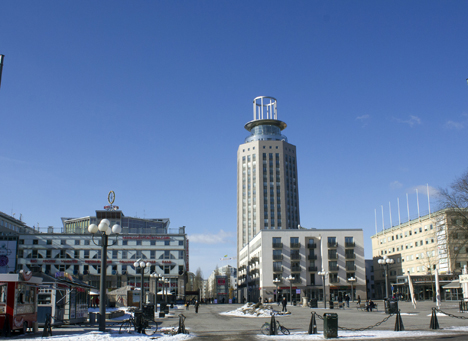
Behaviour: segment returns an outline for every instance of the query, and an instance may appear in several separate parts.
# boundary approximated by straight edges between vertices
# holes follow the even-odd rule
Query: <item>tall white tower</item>
[[[253,100],[253,120],[245,124],[245,129],[251,133],[239,147],[237,155],[237,182],[238,186],[237,196],[238,200],[237,211],[238,252],[244,246],[262,229],[297,229],[300,223],[296,147],[288,143],[286,137],[280,133],[287,127],[286,123],[277,119],[277,102],[275,98],[261,95]]]

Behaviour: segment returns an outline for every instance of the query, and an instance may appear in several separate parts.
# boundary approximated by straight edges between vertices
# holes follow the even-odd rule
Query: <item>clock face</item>
[[[115,199],[115,195],[114,191],[110,191],[108,195],[108,200],[109,204],[113,205],[112,204],[114,203]]]

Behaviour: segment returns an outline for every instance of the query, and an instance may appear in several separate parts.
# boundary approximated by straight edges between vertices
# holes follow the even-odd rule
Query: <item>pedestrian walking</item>
[[[277,298],[277,305],[279,306],[281,302],[281,297],[278,293]]]
[[[286,309],[287,305],[287,302],[286,297],[283,297],[282,304],[282,312],[287,312],[287,307]]]
[[[195,303],[195,312],[198,313],[199,303],[197,300]]]
[[[348,308],[349,308],[349,304],[350,298],[348,294],[346,294],[345,297],[345,301]]]
[[[358,294],[357,301],[357,302],[360,307],[361,301],[360,294],[359,296]]]

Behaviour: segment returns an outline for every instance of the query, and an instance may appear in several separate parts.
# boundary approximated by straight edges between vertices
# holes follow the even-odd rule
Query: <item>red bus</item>
[[[31,272],[24,273],[22,269],[19,274],[0,274],[0,329],[6,337],[12,331],[17,331],[26,332],[28,328],[33,328],[37,318],[37,297],[39,285],[42,283],[42,278],[37,277],[33,277]]]

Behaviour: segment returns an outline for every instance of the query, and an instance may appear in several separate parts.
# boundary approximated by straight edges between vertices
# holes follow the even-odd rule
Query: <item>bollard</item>
[[[312,314],[309,326],[308,333],[309,334],[317,334],[317,328],[316,321],[315,312],[312,312]]]
[[[179,326],[177,332],[177,334],[189,334],[186,332],[185,323],[185,319],[186,319],[185,315],[181,314],[179,314]]]
[[[277,331],[278,333],[276,326],[277,328],[276,323],[275,317],[273,314],[271,317],[269,332],[269,335],[277,335]]]
[[[400,313],[400,310],[398,310],[396,314],[395,326],[394,331],[404,331],[404,327]]]
[[[439,325],[437,317],[436,308],[432,308],[432,311],[430,323],[430,329],[439,329]]]

